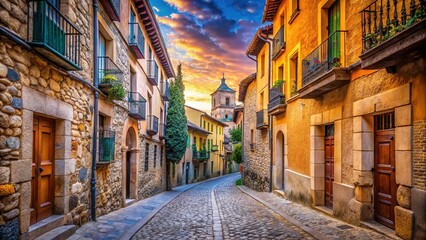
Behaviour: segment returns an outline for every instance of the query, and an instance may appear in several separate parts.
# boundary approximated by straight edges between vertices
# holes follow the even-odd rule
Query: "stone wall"
[[[413,182],[414,188],[426,191],[426,133],[426,120],[421,121],[413,122]]]
[[[141,150],[140,155],[139,174],[139,178],[138,199],[144,199],[164,191],[166,190],[166,170],[165,153],[164,151],[163,161],[160,165],[160,147],[162,144],[146,137],[145,138],[141,138],[140,145]],[[149,155],[148,164],[148,171],[145,170],[145,155],[147,154]],[[157,145],[157,157],[158,158],[154,159],[154,145]],[[149,149],[148,153],[145,150],[146,144],[149,144]],[[170,176],[172,177],[172,172],[170,172]],[[154,165],[154,161],[156,161],[155,167]]]
[[[243,149],[243,184],[259,191],[269,191],[269,177],[270,155],[268,133],[268,129],[260,130],[256,130],[256,81],[253,81],[248,87],[244,102],[244,135],[243,142],[244,140]],[[254,143],[255,145],[253,151],[250,147],[250,141],[251,130],[254,130]]]
[[[0,125],[0,139],[1,177],[0,184],[10,183],[14,184],[16,193],[13,197],[0,198],[10,202],[1,210],[3,221],[7,222],[20,215],[20,233],[28,232],[29,223],[30,191],[32,148],[32,136],[23,135],[28,128],[32,133],[33,118],[23,119],[21,114],[32,105],[40,104],[37,99],[38,95],[27,96],[27,101],[22,101],[23,87],[39,93],[46,98],[47,104],[51,101],[59,101],[72,106],[70,113],[63,113],[72,116],[72,121],[64,126],[57,126],[57,129],[63,127],[64,135],[56,136],[56,164],[55,213],[65,214],[66,222],[79,225],[89,221],[88,208],[89,201],[88,194],[90,182],[88,178],[91,161],[91,127],[92,115],[91,110],[93,101],[90,88],[58,69],[53,67],[40,57],[3,37],[0,42],[0,98],[1,102]],[[55,111],[65,111],[65,109],[52,109],[48,107],[33,114],[53,115]]]

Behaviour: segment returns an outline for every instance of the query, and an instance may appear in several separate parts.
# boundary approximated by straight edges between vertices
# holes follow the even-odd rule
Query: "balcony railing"
[[[80,61],[80,39],[82,34],[78,28],[71,22],[53,5],[47,0],[30,0],[28,3],[28,13],[27,18],[28,26],[27,37],[30,44],[36,50],[50,60],[66,70],[81,70]]]
[[[144,57],[145,43],[145,39],[143,34],[142,33],[140,25],[136,22],[137,23],[129,23],[129,44],[131,48],[137,57],[139,59],[145,58]]]
[[[214,152],[218,151],[219,149],[218,145],[212,145],[211,147],[211,151]]]
[[[285,101],[285,95],[283,91],[283,83],[271,88],[269,92],[270,96],[270,100],[268,106],[268,112],[269,112],[273,115],[280,113],[284,111],[285,111],[286,102]],[[276,112],[277,109],[280,112]],[[282,108],[283,109],[278,109],[278,108]],[[271,113],[273,112],[274,114]]]
[[[158,117],[154,115],[148,115],[147,118],[147,134],[152,135],[150,136],[154,135],[158,133]]]
[[[170,96],[169,83],[167,80],[163,80],[162,82],[161,80],[160,86],[161,94],[163,98],[165,101],[169,101],[170,100]]]
[[[99,72],[99,89],[111,99],[109,100],[124,100],[126,95],[126,91],[123,86],[122,81],[123,83],[123,73],[113,61],[109,57],[103,56],[98,56]]]
[[[273,58],[279,57],[280,53],[284,52],[286,45],[285,41],[284,40],[284,26],[282,26],[276,34],[273,39]]]
[[[339,30],[333,33],[316,48],[302,61],[302,87],[317,79],[318,76],[327,72],[334,68],[342,67],[341,54],[341,43],[345,36],[345,31]]]
[[[120,21],[120,0],[100,0],[100,2],[104,7],[105,11],[112,21]]]
[[[148,70],[148,80],[151,84],[155,86],[158,85],[158,73],[159,69],[157,63],[156,64],[155,60],[147,60]]]
[[[98,163],[108,163],[114,160],[115,152],[115,133],[114,131],[106,130],[103,130],[99,131],[99,159]]]
[[[323,94],[346,84],[350,81],[350,74],[343,61],[345,55],[344,53],[345,45],[344,47],[346,32],[348,31],[342,30],[337,30],[326,39],[322,43],[303,59],[302,64],[302,88],[298,90],[300,98],[315,98]]]
[[[166,135],[166,125],[164,123],[160,123],[159,126],[159,138],[161,139],[165,139]]]
[[[415,56],[419,54],[411,54],[409,53],[424,51],[424,47],[426,43],[426,1],[422,0],[376,0],[361,11],[362,43],[363,41],[362,50],[363,54],[360,56],[362,60],[362,68],[373,69],[395,66],[399,63],[408,61],[407,57],[412,55]]]
[[[145,120],[146,112],[146,101],[142,96],[142,95],[137,92],[130,92],[129,95],[129,115],[137,120]]]
[[[265,109],[261,110],[256,112],[256,125],[257,129],[266,128],[268,127],[268,111]]]
[[[202,150],[198,151],[196,145],[194,144],[192,145],[193,153],[193,159],[199,161],[204,161],[209,159],[210,157],[210,152],[206,151],[207,150]],[[202,149],[205,149],[205,145],[204,148]]]

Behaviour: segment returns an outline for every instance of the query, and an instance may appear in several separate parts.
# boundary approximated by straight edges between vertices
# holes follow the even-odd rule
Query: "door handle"
[[[44,169],[40,167],[39,170],[40,174],[41,173],[45,170]]]
[[[394,171],[396,170],[395,167],[392,167],[391,170]]]

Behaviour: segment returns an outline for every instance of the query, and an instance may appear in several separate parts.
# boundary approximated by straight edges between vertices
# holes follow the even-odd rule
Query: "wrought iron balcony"
[[[168,101],[170,100],[170,96],[169,83],[167,80],[164,80],[160,82],[160,88],[161,94],[164,100],[164,101]]]
[[[274,37],[273,40],[273,59],[277,58],[279,56],[285,51],[286,45],[284,38],[284,26],[281,26],[281,27]]]
[[[271,88],[269,92],[270,96],[270,101],[268,105],[268,110],[269,114],[274,115],[276,115],[282,113],[286,111],[286,108],[285,95],[283,91],[283,83]]]
[[[27,38],[29,43],[34,49],[65,70],[81,70],[80,61],[80,39],[82,34],[78,28],[70,21],[48,0],[30,0],[28,3],[28,34]]]
[[[109,57],[103,56],[99,56],[98,58],[99,70],[99,88],[103,93],[107,95],[110,93],[110,90],[115,84],[117,89],[119,84],[121,89],[124,91],[122,84],[124,74],[123,73],[118,67]]]
[[[364,69],[375,69],[386,68],[388,72],[394,73],[398,65],[408,62],[421,56],[426,52],[426,1],[422,0],[396,0],[392,1],[388,0],[376,0],[360,12],[361,16],[362,37],[363,47],[360,57],[362,61],[360,66]]]
[[[157,86],[158,84],[158,73],[159,69],[157,63],[156,64],[155,60],[151,59],[152,60],[147,60],[148,70],[148,74],[147,72],[148,78],[148,80],[152,85]]]
[[[145,120],[146,112],[146,101],[142,96],[142,95],[137,92],[130,92],[129,94],[129,98],[128,102],[129,106],[129,116],[130,116],[137,120]]]
[[[342,60],[345,56],[344,55],[346,31],[340,30],[334,32],[309,54],[306,57],[302,62],[302,87],[299,91],[299,98],[315,98],[344,85],[350,82],[350,74]]]
[[[194,143],[192,147],[193,151],[193,160],[200,161],[198,162],[204,161],[210,159],[210,152],[206,151],[206,150],[202,150],[198,151],[195,144]],[[205,145],[204,148],[205,149]]]
[[[99,158],[98,163],[109,163],[113,161],[114,161],[115,151],[115,133],[114,131],[106,130],[102,130],[100,131],[99,132]]]
[[[135,54],[137,58],[138,59],[142,59],[144,58],[145,44],[145,39],[140,26],[139,23],[135,22],[137,23],[129,23],[129,45]]]
[[[214,152],[218,151],[219,150],[219,146],[217,145],[212,145],[211,147],[211,151]]]
[[[120,0],[99,0],[99,2],[103,5],[106,12],[112,21],[120,21]]]
[[[147,134],[151,135],[156,135],[158,132],[158,123],[159,123],[158,119],[159,118],[154,115],[148,115],[147,118]]]
[[[256,112],[256,125],[257,129],[269,128],[268,127],[268,111],[265,109],[261,110]]]
[[[160,123],[159,126],[159,138],[161,139],[165,139],[166,135],[166,125],[164,123]]]

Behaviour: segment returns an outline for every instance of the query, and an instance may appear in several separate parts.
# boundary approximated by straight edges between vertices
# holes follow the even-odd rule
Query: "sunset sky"
[[[150,2],[155,13],[167,46],[169,54],[175,69],[179,62],[182,63],[185,87],[186,104],[206,111],[210,113],[210,95],[219,85],[224,72],[228,86],[238,91],[238,83],[244,78],[255,71],[255,63],[245,56],[245,52],[257,28],[261,26],[261,18],[264,1],[257,0],[152,0]]]

